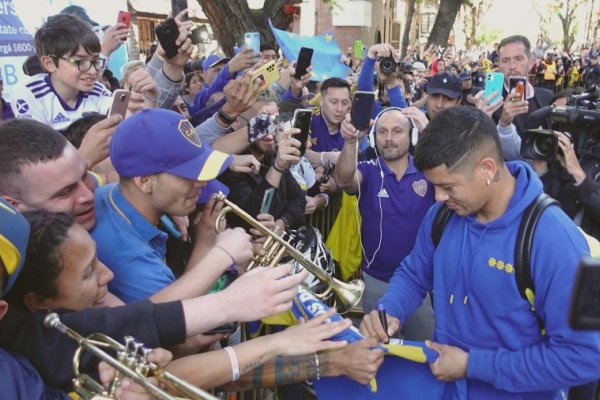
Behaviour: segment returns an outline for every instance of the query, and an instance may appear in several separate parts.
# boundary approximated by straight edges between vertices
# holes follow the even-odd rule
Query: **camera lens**
[[[390,74],[394,72],[395,72],[397,65],[395,61],[392,57],[384,57],[380,59],[380,69],[383,74]]]
[[[535,138],[533,142],[533,148],[536,155],[540,157],[540,159],[550,158],[554,154],[556,147],[556,138],[551,136],[540,135]]]
[[[127,98],[128,97],[124,94],[121,94],[120,98],[118,99],[122,102],[125,102]]]

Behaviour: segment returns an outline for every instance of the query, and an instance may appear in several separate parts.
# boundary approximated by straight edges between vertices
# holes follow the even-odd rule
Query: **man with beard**
[[[392,107],[381,112],[376,119],[373,130],[377,159],[357,163],[356,144],[364,132],[358,132],[351,123],[348,115],[342,124],[341,131],[345,141],[336,168],[336,179],[348,194],[358,194],[358,203],[362,219],[361,235],[363,250],[363,276],[366,288],[363,297],[363,307],[366,314],[374,309],[377,301],[385,292],[390,279],[401,262],[412,250],[420,224],[427,211],[434,202],[434,189],[422,173],[415,168],[409,149],[412,124],[399,108]],[[403,326],[405,338],[413,340],[424,340],[430,338],[433,331],[433,314],[429,298],[426,298],[423,304]]]
[[[289,170],[290,166],[298,163],[300,158],[300,142],[291,136],[295,133],[299,133],[299,129],[291,129],[281,132],[276,147],[275,134],[271,133],[251,144],[248,152],[256,157],[261,164],[257,175],[227,171],[219,179],[230,188],[229,199],[269,228],[280,233],[288,230],[297,228],[305,223],[304,212],[306,202],[305,197],[306,193],[301,189]],[[267,210],[263,209],[263,201],[266,191],[274,189],[272,200]],[[234,226],[249,227],[241,219],[231,216],[228,222]]]

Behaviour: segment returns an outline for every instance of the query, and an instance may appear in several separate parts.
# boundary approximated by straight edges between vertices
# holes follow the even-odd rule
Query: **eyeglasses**
[[[86,72],[90,70],[93,65],[97,72],[98,71],[102,70],[106,63],[106,59],[102,58],[88,59],[77,59],[70,57],[63,57],[53,56],[66,61],[77,66],[77,67],[80,72]]]

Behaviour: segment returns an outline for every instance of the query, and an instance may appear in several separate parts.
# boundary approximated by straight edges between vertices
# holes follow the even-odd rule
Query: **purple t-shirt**
[[[316,152],[324,152],[336,150],[341,151],[344,145],[344,140],[339,130],[336,134],[332,135],[330,134],[326,123],[322,115],[314,115],[311,120],[310,133],[312,146],[312,150]]]
[[[398,181],[395,175],[381,159],[359,162],[358,169],[362,173],[362,178],[359,207],[362,218],[361,236],[365,253],[363,257],[363,271],[376,278],[387,282],[403,259],[412,251],[421,222],[429,208],[434,204],[434,188],[426,179],[423,173],[417,170],[413,163],[413,158],[409,155],[409,164],[402,178]]]

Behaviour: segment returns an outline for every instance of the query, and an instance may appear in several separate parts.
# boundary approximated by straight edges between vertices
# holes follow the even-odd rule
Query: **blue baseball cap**
[[[7,202],[0,197],[0,257],[6,273],[7,279],[4,287],[0,287],[0,297],[3,297],[12,287],[22,269],[27,247],[30,230],[30,226],[26,219]]]
[[[451,99],[455,99],[461,96],[462,92],[462,82],[457,75],[447,72],[442,72],[433,76],[430,81],[427,90],[427,94],[442,94],[446,96]]]
[[[213,54],[206,57],[202,63],[203,72],[204,71],[208,70],[209,68],[221,63],[225,63],[229,61],[230,60],[229,58],[225,58],[218,55]]]
[[[222,173],[231,163],[233,159],[231,155],[211,149],[208,145],[202,143],[192,124],[180,114],[170,110],[162,109],[148,109],[136,113],[119,124],[111,140],[109,150],[110,158],[117,172],[121,176],[130,178],[155,174],[164,172],[188,179],[202,181],[212,180]]]

